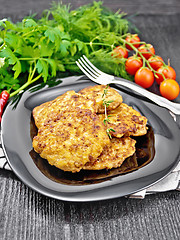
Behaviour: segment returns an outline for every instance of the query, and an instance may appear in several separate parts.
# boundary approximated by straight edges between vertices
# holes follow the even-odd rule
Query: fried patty
[[[84,176],[83,181],[86,181],[97,180],[110,178],[118,175],[130,172],[135,170],[138,169],[138,164],[136,156],[136,154],[133,154],[133,155],[125,159],[125,160],[120,167],[116,168],[109,169],[108,171],[92,171],[94,170],[87,172]]]
[[[88,109],[92,111],[92,112],[96,112],[97,110],[95,102],[93,99],[88,99],[82,95],[78,94],[74,91],[67,91],[67,92],[58,97],[51,101],[44,103],[39,106],[35,107],[33,110],[33,115],[37,128],[43,127],[44,123],[48,124],[48,120],[49,121],[55,120],[60,112],[64,110],[70,110],[74,108],[78,107],[82,109]]]
[[[107,93],[104,97],[104,98],[107,102],[109,101],[113,101],[111,102],[110,102],[108,107],[107,108],[109,111],[116,108],[121,104],[123,100],[122,97],[117,91],[110,87],[106,85],[97,85],[93,86],[92,88],[92,86],[85,88],[78,92],[89,99],[93,99],[96,101],[97,107],[97,112],[100,113],[104,113],[105,109],[104,105],[103,104],[103,96],[105,90]]]
[[[133,155],[135,151],[135,145],[136,141],[133,139],[129,137],[124,137],[120,138],[114,138],[111,140],[111,144],[105,146],[101,154],[95,161],[87,162],[83,168],[83,169],[90,170],[110,169],[120,167],[126,158]]]
[[[147,132],[147,128],[146,126],[147,122],[147,118],[143,116],[137,111],[135,110],[131,107],[124,103],[122,103],[119,107],[115,109],[108,112],[108,116],[109,122],[105,123],[107,124],[107,128],[111,128],[115,130],[110,132],[112,136],[120,138],[124,135],[139,136],[145,135]],[[100,117],[102,121],[106,118],[104,114],[99,114]]]
[[[65,110],[60,112],[57,116],[55,120],[51,120],[48,124],[44,124],[38,131],[38,135],[34,137],[33,142],[33,146],[35,151],[40,154],[41,157],[47,159],[50,164],[55,166],[65,171],[77,172],[81,170],[85,164],[93,159],[95,159],[100,155],[104,148],[110,144],[110,140],[106,133],[106,130],[104,125],[97,115],[90,110],[86,109],[81,109],[79,107],[69,110]]]
[[[121,166],[125,159],[133,155],[135,151],[135,140],[129,137],[130,135],[139,136],[146,134],[147,130],[146,125],[148,120],[138,112],[124,103],[122,103],[122,96],[115,90],[105,85],[98,85],[86,88],[76,93],[73,91],[68,91],[62,95],[51,101],[42,104],[33,109],[33,116],[39,133],[33,139],[33,148],[43,158],[47,159],[50,164],[65,171],[78,172],[82,169],[87,170],[96,170],[117,168]],[[108,104],[107,109],[109,121],[104,122],[105,116],[105,107],[103,103],[103,98]],[[113,129],[109,134],[114,138],[110,139],[107,133],[107,129]]]

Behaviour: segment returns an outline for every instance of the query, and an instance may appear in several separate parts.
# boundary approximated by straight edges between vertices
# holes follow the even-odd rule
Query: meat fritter
[[[121,166],[125,159],[133,155],[135,151],[135,145],[136,141],[128,136],[140,136],[146,134],[147,130],[147,119],[138,112],[124,103],[122,103],[122,97],[116,90],[105,85],[96,85],[96,86],[85,88],[77,93],[74,91],[68,91],[62,95],[53,100],[40,105],[33,109],[33,116],[39,133],[33,139],[33,148],[43,158],[47,159],[49,163],[64,171],[78,172],[82,169],[87,170],[96,170],[117,168]],[[108,117],[108,121],[104,122],[105,116],[105,107],[103,103],[103,98],[108,104],[107,109]],[[116,137],[111,139],[108,137],[107,130],[111,130],[110,137]]]
[[[94,99],[95,100],[98,107],[97,113],[104,113],[105,109],[105,108],[103,105],[103,95],[105,90],[107,93],[104,98],[107,102],[109,101],[113,101],[111,102],[110,102],[108,107],[107,108],[109,111],[118,107],[122,102],[122,96],[114,89],[106,85],[97,85],[93,86],[92,88],[92,86],[85,88],[80,91],[79,90],[79,94],[81,94],[86,97],[90,99]]]
[[[108,169],[120,167],[125,159],[134,154],[135,150],[135,145],[136,141],[133,139],[129,137],[123,137],[121,138],[115,138],[111,139],[111,144],[105,146],[101,154],[95,161],[87,162],[83,168],[84,169],[89,170],[93,170]]]
[[[87,99],[83,96],[79,94],[75,93],[75,91],[68,91],[65,93],[53,100],[42,104],[38,106],[33,109],[33,117],[34,117],[37,128],[39,128],[43,126],[46,121],[46,123],[50,120],[55,120],[57,116],[61,111],[66,110],[72,109],[78,107],[82,109],[88,109],[92,111],[92,112],[96,112],[97,110],[95,102],[93,99]]]
[[[50,164],[55,166],[65,171],[77,172],[81,170],[85,164],[93,159],[96,159],[102,152],[104,147],[110,144],[110,140],[106,133],[106,130],[104,125],[97,115],[90,110],[77,108],[71,108],[73,109],[61,111],[57,116],[56,119],[51,121],[40,128],[38,132],[38,135],[34,137],[33,142],[33,146],[35,151],[40,154],[41,157],[47,159]]]
[[[131,107],[124,103],[122,103],[119,107],[115,109],[108,112],[109,118],[108,116],[109,122],[107,122],[107,128],[111,128],[115,130],[113,131],[111,131],[111,135],[119,138],[123,136],[124,135],[138,136],[145,135],[147,132],[147,128],[146,126],[147,122],[147,118],[143,116],[137,111],[135,110]],[[102,121],[104,120],[105,116],[104,114],[99,114],[100,117]]]
[[[87,181],[98,180],[110,178],[118,175],[130,172],[135,170],[138,169],[138,164],[136,154],[133,154],[133,155],[125,159],[120,167],[116,168],[109,169],[105,171],[103,171],[103,169],[100,171],[91,171],[87,172],[86,170],[86,174],[84,176],[83,181]]]

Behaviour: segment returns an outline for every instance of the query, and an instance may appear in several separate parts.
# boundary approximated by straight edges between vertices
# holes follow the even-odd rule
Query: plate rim
[[[1,127],[2,131],[1,132],[1,137],[2,147],[7,160],[10,166],[13,171],[23,183],[32,189],[46,196],[60,200],[67,201],[78,202],[82,202],[95,201],[112,199],[124,196],[126,196],[127,195],[122,195],[120,194],[116,196],[113,197],[113,196],[97,198],[88,200],[89,199],[84,200],[77,197],[70,197],[54,196],[56,194],[46,193],[43,191],[34,187],[25,180],[24,179],[12,165],[11,162],[12,160],[9,159],[8,154],[6,151],[6,148],[4,143],[3,134],[3,129],[4,121],[6,120],[2,120]],[[174,161],[174,165],[172,166],[170,171],[165,174],[164,176],[148,185],[143,187],[138,190],[130,192],[128,195],[131,194],[136,193],[134,192],[140,191],[155,184],[166,177],[178,163],[179,161],[178,162],[179,157],[178,156],[176,161]],[[44,88],[40,90],[35,93],[41,92],[45,90],[49,91],[49,90],[53,88],[44,89]],[[10,107],[10,103],[9,103],[6,109],[4,114],[6,115],[7,109],[11,108]],[[60,87],[60,89],[62,85],[63,87],[62,82],[61,84],[54,87],[55,89]],[[76,79],[78,77],[74,76],[72,76]],[[27,92],[31,95],[30,91]],[[64,81],[66,79],[62,79],[64,83]],[[141,101],[145,101],[143,100],[138,100]],[[89,79],[88,81],[90,82]],[[179,151],[180,153],[180,148]],[[87,80],[86,81],[87,83]],[[179,131],[180,133],[180,130]]]

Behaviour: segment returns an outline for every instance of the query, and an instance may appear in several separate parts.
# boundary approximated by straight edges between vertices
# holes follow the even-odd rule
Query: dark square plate
[[[50,179],[39,170],[33,161],[29,153],[32,151],[32,141],[30,135],[30,122],[32,109],[36,106],[42,103],[53,99],[69,90],[73,90],[77,91],[91,85],[95,85],[91,81],[87,80],[83,80],[78,77],[70,77],[63,80],[61,84],[53,88],[46,88],[35,93],[31,93],[28,91],[24,93],[15,110],[10,104],[7,107],[2,120],[2,143],[5,154],[12,169],[19,178],[28,186],[38,192],[47,196],[58,199],[68,201],[92,201],[110,199],[127,195],[134,193],[150,186],[168,175],[177,164],[179,159],[180,151],[180,131],[177,125],[167,110],[134,96],[134,94],[121,91],[115,86],[111,86],[116,88],[123,97],[125,103],[131,106],[148,118],[148,124],[153,128],[155,140],[155,155],[153,160],[147,165],[133,172],[114,177],[109,180],[94,184],[73,186],[56,182]]]

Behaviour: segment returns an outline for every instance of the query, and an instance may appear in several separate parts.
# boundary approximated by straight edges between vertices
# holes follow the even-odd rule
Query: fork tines
[[[84,54],[83,56],[79,58],[76,62],[77,66],[80,68],[83,73],[91,79],[93,79],[91,80],[95,79],[100,76],[101,72],[101,71],[94,66],[87,58]]]

